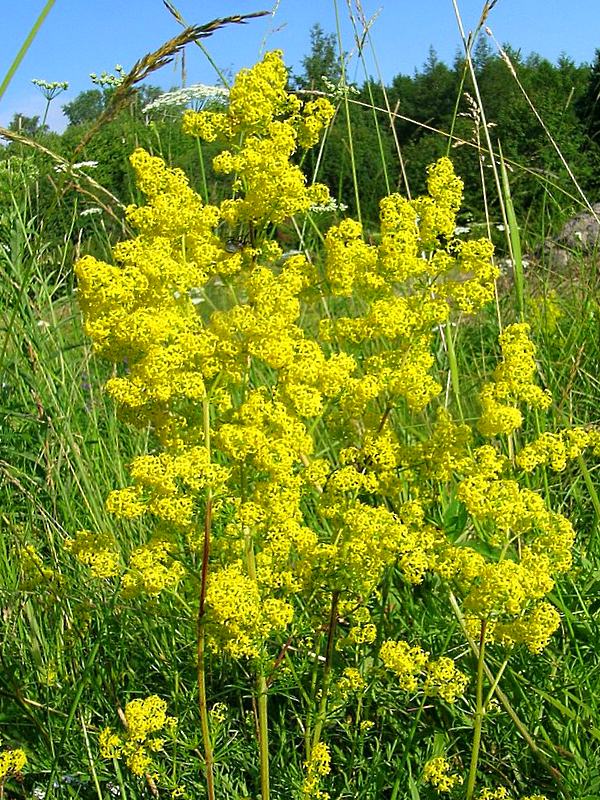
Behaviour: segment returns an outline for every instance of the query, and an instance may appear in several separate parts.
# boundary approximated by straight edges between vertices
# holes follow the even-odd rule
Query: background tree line
[[[495,146],[499,141],[510,169],[511,189],[517,215],[533,243],[576,209],[576,190],[557,149],[569,165],[587,196],[593,201],[600,199],[600,48],[592,64],[577,65],[565,55],[554,64],[536,54],[525,57],[509,47],[504,48],[524,90],[547,127],[545,132],[502,56],[493,53],[485,37],[478,40],[473,53],[474,68],[485,114],[485,122],[475,101],[475,89],[461,53],[450,66],[439,60],[432,48],[424,65],[412,75],[399,74],[385,87],[371,79],[347,92],[352,141],[350,148],[342,81],[342,71],[335,37],[315,25],[311,32],[311,49],[303,60],[301,73],[293,77],[293,88],[303,93],[322,92],[338,97],[339,108],[320,156],[311,151],[303,165],[329,186],[334,197],[348,206],[349,214],[357,214],[354,180],[361,186],[361,216],[367,227],[377,220],[379,198],[392,191],[406,192],[406,183],[415,195],[423,190],[426,166],[448,150],[466,186],[463,222],[479,222],[483,219],[482,180],[491,180],[490,158],[485,154],[484,121]],[[213,147],[204,145],[204,165],[200,165],[196,142],[180,132],[181,107],[148,115],[142,109],[162,92],[156,87],[144,86],[128,108],[98,130],[85,147],[77,152],[76,161],[96,161],[93,178],[124,203],[138,200],[127,158],[135,146],[143,146],[184,169],[199,186],[204,166],[212,200],[218,200],[228,189],[210,169]],[[90,88],[62,107],[69,124],[62,134],[48,131],[37,118],[16,114],[10,126],[71,161],[80,142],[109,104],[113,88]],[[7,161],[15,157],[33,162],[35,173],[49,178],[36,187],[37,211],[47,228],[58,233],[72,216],[74,203],[85,212],[81,197],[63,190],[56,202],[56,177],[46,156],[13,141],[0,148],[0,182],[5,179]],[[498,209],[490,191],[489,212],[493,222],[500,222]]]

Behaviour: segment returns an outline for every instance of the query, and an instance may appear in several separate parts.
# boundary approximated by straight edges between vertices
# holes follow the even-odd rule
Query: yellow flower
[[[433,661],[429,661],[426,667],[426,675],[423,688],[426,695],[434,697],[438,696],[449,703],[454,703],[463,693],[468,682],[467,676],[456,668],[453,660],[447,657],[442,657]]]
[[[100,753],[102,758],[118,758],[121,754],[123,746],[123,742],[120,736],[112,731],[110,728],[104,728],[99,735],[99,741]]]
[[[22,771],[27,762],[27,758],[25,753],[22,749],[16,748],[14,749],[6,749],[0,752],[0,786],[7,778],[18,776]]]
[[[61,574],[45,564],[42,558],[34,545],[26,544],[19,548],[18,556],[19,554],[22,576],[19,585],[24,591],[32,591],[39,587],[44,587],[51,590],[56,591],[61,583]]]
[[[337,683],[337,689],[342,700],[347,700],[350,695],[358,693],[363,690],[366,684],[363,677],[358,669],[351,667],[345,668],[341,677]]]
[[[114,577],[120,572],[120,559],[116,542],[113,536],[107,533],[101,533],[95,534],[88,531],[79,531],[73,539],[66,540],[65,546],[77,559],[81,563],[88,567],[92,576],[102,579]]]
[[[320,786],[322,778],[329,774],[331,770],[330,764],[331,760],[328,746],[322,742],[317,742],[312,748],[309,759],[305,763],[306,775],[302,785],[302,796],[303,800],[328,800],[329,794],[321,790]]]
[[[131,597],[146,593],[151,596],[155,596],[166,589],[174,589],[185,575],[185,569],[181,563],[173,558],[171,554],[174,548],[173,544],[167,540],[156,537],[133,551],[129,561],[129,567],[123,578],[122,585],[122,590],[125,597]]]
[[[164,748],[164,738],[153,735],[165,728],[169,728],[176,724],[176,720],[166,715],[166,702],[154,694],[146,698],[141,698],[128,702],[125,707],[124,716],[125,731],[123,735],[116,734],[109,728],[103,729],[99,735],[100,754],[104,758],[122,758],[133,773],[138,776],[146,775],[153,766],[152,757],[148,754],[159,752]]]
[[[425,765],[423,773],[423,780],[427,783],[431,784],[438,792],[449,793],[456,786],[462,784],[463,780],[461,776],[451,772],[451,765],[444,757],[436,757],[429,760]]]
[[[395,673],[399,680],[400,688],[412,692],[416,691],[418,684],[417,680],[428,662],[428,653],[416,646],[410,646],[406,641],[384,641],[380,650],[380,656],[386,667]]]
[[[499,337],[502,350],[502,362],[495,368],[493,383],[485,385],[480,394],[482,413],[479,423],[479,429],[485,435],[510,434],[522,425],[522,416],[520,411],[512,404],[522,402],[534,408],[547,409],[552,399],[549,392],[538,387],[533,381],[537,369],[534,358],[535,348],[529,337],[530,326],[525,323],[516,323],[507,327]]]

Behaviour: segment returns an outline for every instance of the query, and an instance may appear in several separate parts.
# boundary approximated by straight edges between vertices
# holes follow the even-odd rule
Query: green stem
[[[333,659],[335,636],[338,614],[339,590],[334,590],[332,594],[326,654],[326,658],[324,667],[320,702],[313,734],[312,749],[319,743],[321,734],[326,718],[328,694],[331,681],[331,670]]]
[[[3,80],[0,86],[0,99],[1,99],[12,79],[15,73],[28,50],[44,21],[54,4],[55,0],[47,0],[40,14],[18,52]]]
[[[461,421],[464,421],[463,412],[460,399],[460,385],[458,365],[454,343],[451,323],[449,319],[446,325],[446,344],[451,377],[452,387],[457,407]]]
[[[508,657],[503,662],[495,677],[492,685],[489,690],[484,702],[484,709],[486,709],[496,693],[498,689],[500,681],[505,670],[508,664]]]
[[[362,225],[362,219],[359,187],[352,131],[352,126],[350,114],[350,108],[348,96],[348,88],[346,78],[345,56],[342,45],[341,28],[338,5],[336,0],[334,0],[334,7],[336,22],[337,35],[340,52],[341,83],[344,88],[344,108],[348,138],[348,146],[350,157],[357,216]]]
[[[270,794],[269,753],[268,724],[268,689],[262,659],[260,660],[256,681],[256,688],[258,712],[258,727],[261,794],[261,800],[269,800]],[[257,582],[256,562],[252,538],[249,529],[245,534],[245,544],[248,575],[253,581]]]
[[[270,796],[269,753],[268,724],[268,702],[267,685],[262,664],[257,679],[257,691],[259,734],[260,771],[261,785],[261,796],[262,800],[269,800]]]
[[[409,734],[406,745],[404,748],[404,755],[398,767],[398,772],[399,774],[397,784],[399,789],[401,778],[408,761],[411,754],[411,747],[414,740],[415,734],[424,710],[426,698],[426,695],[423,693],[422,697]],[[395,785],[395,793],[392,794],[392,800],[395,798],[398,792]]]
[[[481,741],[481,736],[484,713],[483,696],[483,687],[484,665],[486,621],[482,619],[481,627],[477,668],[476,707],[474,722],[474,729],[472,750],[470,767],[466,792],[466,800],[471,800],[474,792],[476,779],[479,753]]]
[[[582,456],[578,456],[578,461],[594,510],[597,524],[600,521],[600,501],[585,460]],[[597,525],[593,526],[588,546],[591,550],[594,544],[595,532],[597,529]]]
[[[210,540],[212,520],[212,493],[209,489],[207,493],[204,526],[204,537],[201,576],[201,582],[197,621],[197,678],[199,697],[199,709],[204,750],[206,779],[208,800],[214,800],[215,796],[214,785],[214,760],[208,713],[205,673],[205,631],[204,620],[210,546]],[[203,399],[203,414],[204,444],[210,456],[210,407],[208,397]]]
[[[525,311],[524,288],[525,283],[520,236],[516,215],[512,201],[508,176],[502,150],[500,143],[498,143],[501,179],[508,226],[508,234],[510,239],[514,278],[517,301],[517,308],[520,321],[525,320]]]
[[[196,142],[197,146],[199,163],[200,167],[203,195],[203,200],[206,205],[209,201],[208,189],[205,166],[203,154],[202,147],[199,137],[196,137]]]
[[[46,105],[41,125],[41,129],[43,130],[46,124],[46,122],[48,114],[51,101],[49,98],[46,103]]]
[[[506,694],[502,691],[489,667],[484,664],[484,671],[491,684],[495,686],[495,694],[509,716],[516,728],[535,756],[551,778],[557,782],[563,795],[570,800],[570,793],[566,790],[563,779],[559,771],[551,764],[546,756],[537,745],[530,733],[513,708]],[[465,625],[465,621],[455,596],[450,592],[450,603],[463,631],[472,652],[478,656],[478,647],[470,635]]]
[[[214,785],[214,765],[212,745],[209,723],[207,701],[204,664],[205,646],[205,630],[199,619],[199,627],[197,653],[198,660],[197,675],[199,694],[199,706],[205,761],[207,792],[209,800],[214,800],[215,796]]]

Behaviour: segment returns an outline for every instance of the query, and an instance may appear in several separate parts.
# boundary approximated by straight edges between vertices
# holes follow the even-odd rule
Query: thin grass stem
[[[18,52],[8,70],[0,86],[0,99],[1,99],[9,85],[23,59],[49,13],[54,5],[55,0],[47,0],[38,17],[21,46]]]
[[[483,698],[483,687],[485,644],[486,624],[486,620],[482,620],[481,623],[477,665],[476,702],[476,708],[474,718],[474,728],[470,767],[469,772],[466,790],[466,800],[471,800],[474,793],[477,774],[477,769],[480,749],[483,720],[485,712]]]

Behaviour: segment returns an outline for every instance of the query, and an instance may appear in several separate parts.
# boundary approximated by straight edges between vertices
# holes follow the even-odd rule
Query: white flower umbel
[[[71,165],[64,163],[60,163],[56,164],[53,168],[55,172],[66,172],[71,170],[75,170],[89,168],[94,168],[98,166],[98,161],[84,161],[82,162],[77,162]]]
[[[174,108],[183,108],[192,103],[198,106],[202,106],[209,100],[218,100],[225,101],[229,95],[229,89],[219,86],[210,86],[202,84],[196,84],[191,86],[178,89],[164,93],[157,98],[146,105],[143,109],[143,113],[147,114],[153,111],[163,111]]]
[[[69,82],[67,81],[49,82],[42,79],[32,79],[31,82],[39,88],[46,99],[50,101],[63,91],[67,90],[69,86]]]
[[[326,204],[315,204],[310,207],[310,211],[313,213],[322,213],[339,211],[343,212],[347,210],[348,206],[343,203],[338,203],[335,198],[331,198]]]
[[[121,65],[117,64],[115,67],[115,75],[113,75],[104,71],[99,75],[91,72],[89,76],[93,83],[103,88],[116,88],[123,82],[126,76],[125,70]]]

